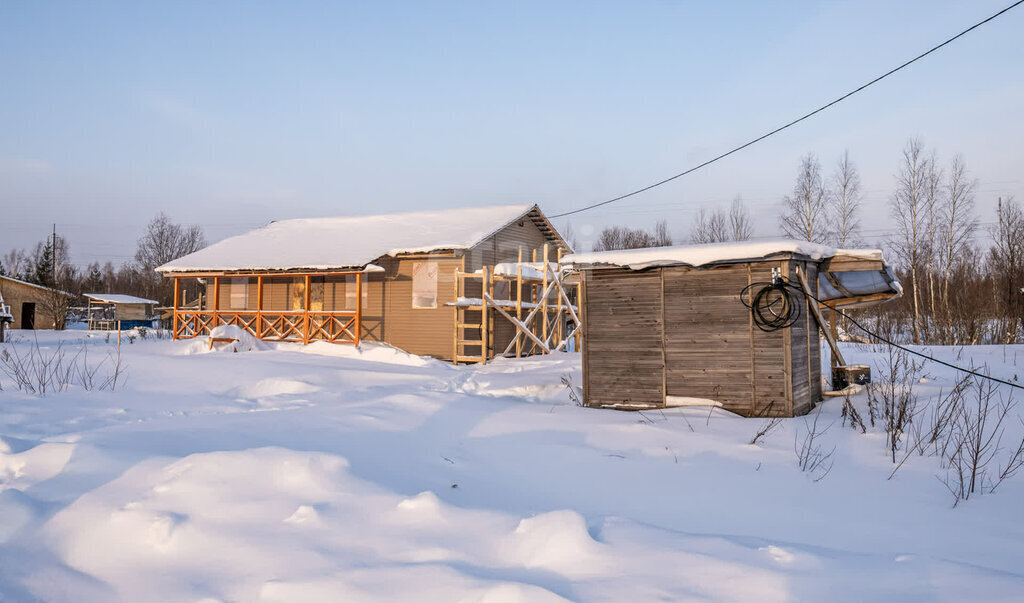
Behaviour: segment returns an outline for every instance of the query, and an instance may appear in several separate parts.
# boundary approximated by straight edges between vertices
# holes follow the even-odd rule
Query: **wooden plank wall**
[[[616,269],[588,270],[584,300],[588,334],[584,354],[585,373],[584,396],[587,405],[663,406],[665,395],[716,400],[726,409],[745,416],[789,416],[806,413],[821,398],[820,346],[816,325],[809,313],[804,296],[797,294],[796,302],[803,305],[801,317],[791,328],[767,333],[754,326],[749,310],[741,303],[740,292],[751,282],[770,282],[772,267],[794,272],[797,262],[775,261],[717,266],[705,269],[675,267],[639,272]],[[805,264],[810,282],[816,282],[816,265]]]
[[[616,405],[659,407],[664,405],[662,339],[661,275],[657,270],[641,273],[618,269],[604,269],[590,272],[586,275],[585,311],[587,327],[585,346],[586,373],[584,387],[584,403],[591,406]]]
[[[746,415],[755,413],[756,396],[752,395],[754,364],[751,357],[751,345],[764,353],[764,343],[757,337],[751,339],[750,312],[741,302],[739,294],[749,282],[746,265],[726,265],[700,270],[679,267],[665,268],[666,324],[665,340],[667,367],[667,395],[717,400],[728,410]]]

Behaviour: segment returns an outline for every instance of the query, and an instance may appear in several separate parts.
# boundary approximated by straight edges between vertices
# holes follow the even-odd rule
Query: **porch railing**
[[[354,311],[216,311],[179,309],[174,312],[173,334],[176,339],[208,335],[213,328],[223,325],[237,325],[258,338],[265,340],[309,343],[313,341],[324,341],[359,345],[361,327],[358,312]]]

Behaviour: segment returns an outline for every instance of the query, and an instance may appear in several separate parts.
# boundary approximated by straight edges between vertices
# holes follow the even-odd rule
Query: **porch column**
[[[180,277],[174,277],[173,297],[172,306],[172,340],[178,340],[178,322],[179,318],[178,314],[180,291]],[[91,318],[91,299],[90,301],[90,320]]]
[[[309,315],[310,303],[310,298],[311,276],[307,274],[304,278],[304,320],[303,343],[307,345],[310,341],[310,319]]]
[[[218,316],[219,304],[220,281],[220,277],[214,277],[214,290],[212,304],[211,332],[213,328],[217,327],[219,318]]]
[[[263,338],[263,320],[262,316],[263,302],[263,296],[264,292],[263,287],[263,276],[261,275],[257,277],[257,285],[256,332],[257,337],[261,339]]]
[[[356,347],[359,347],[361,340],[361,329],[362,283],[363,273],[361,272],[356,274],[356,304],[355,327],[355,343]]]

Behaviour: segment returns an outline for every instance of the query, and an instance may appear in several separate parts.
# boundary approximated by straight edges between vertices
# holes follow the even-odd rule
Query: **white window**
[[[248,278],[230,278],[230,309],[245,309],[248,295]]]
[[[345,275],[345,309],[353,312],[356,308],[356,300],[357,290],[356,275]],[[362,303],[363,308],[367,307],[368,293],[368,289],[366,276],[365,273],[362,277],[361,289]]]
[[[437,292],[438,266],[436,262],[413,262],[412,297],[412,308],[437,308]]]

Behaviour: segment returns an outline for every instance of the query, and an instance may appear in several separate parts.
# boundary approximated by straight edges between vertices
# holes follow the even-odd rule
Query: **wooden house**
[[[583,399],[586,406],[638,409],[711,404],[745,416],[791,416],[805,414],[822,398],[822,386],[818,304],[801,293],[804,281],[810,294],[834,308],[878,303],[901,295],[900,285],[878,250],[837,250],[821,245],[791,241],[699,245],[566,255],[565,262],[581,271],[584,340],[583,359]],[[747,305],[757,286],[747,290],[749,284],[772,282],[774,272],[792,283],[793,302],[803,311],[792,326],[771,331],[760,330],[741,296],[746,288]]]
[[[453,335],[456,331],[456,310],[449,306],[460,295],[456,275],[480,271],[485,266],[518,260],[525,251],[548,245],[568,251],[567,245],[535,204],[362,216],[283,220],[225,240],[159,267],[157,271],[175,282],[173,328],[174,338],[199,336],[222,324],[237,324],[262,339],[303,342],[323,341],[358,344],[362,341],[384,342],[413,353],[453,360]],[[200,299],[183,299],[183,280],[200,280]],[[489,339],[488,347],[502,350],[515,331],[511,327]]]
[[[88,328],[97,330],[122,329],[130,329],[136,327],[150,327],[158,317],[155,311],[158,301],[122,294],[87,293],[83,296],[89,301],[88,312]]]
[[[10,329],[52,329],[63,326],[64,316],[55,316],[54,312],[59,312],[66,309],[68,301],[75,296],[69,293],[6,276],[0,276],[0,297],[5,305],[9,306]]]

